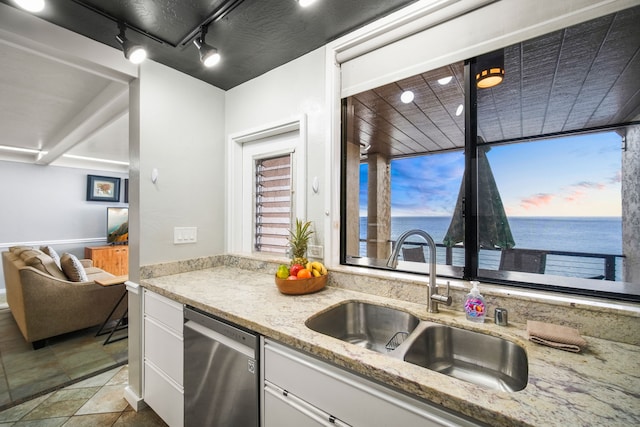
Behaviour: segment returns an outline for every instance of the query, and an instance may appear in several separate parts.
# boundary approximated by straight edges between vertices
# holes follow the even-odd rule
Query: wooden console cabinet
[[[85,247],[85,258],[93,260],[93,265],[117,276],[121,276],[128,275],[128,256],[129,254],[127,245],[117,245],[113,246]]]

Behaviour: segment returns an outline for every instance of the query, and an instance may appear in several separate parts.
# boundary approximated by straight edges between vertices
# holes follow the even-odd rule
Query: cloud
[[[621,170],[618,170],[614,176],[610,178],[609,183],[613,184],[617,184],[622,182],[622,174]]]
[[[580,190],[576,190],[571,193],[565,196],[564,195],[564,200],[570,202],[575,202],[584,197],[586,193]]]
[[[596,189],[601,190],[605,188],[605,184],[592,182],[584,181],[571,185],[574,187],[586,189]]]
[[[544,193],[539,193],[537,194],[526,198],[521,201],[521,206],[526,210],[549,204],[556,196],[552,194]]]

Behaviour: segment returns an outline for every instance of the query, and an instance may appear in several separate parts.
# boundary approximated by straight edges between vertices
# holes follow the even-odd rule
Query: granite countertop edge
[[[443,309],[437,314],[427,314],[425,305],[338,288],[328,287],[316,293],[305,295],[283,295],[277,289],[272,275],[226,266],[212,268],[140,280],[143,287],[183,304],[190,305],[267,337],[414,396],[493,426],[577,425],[631,425],[640,423],[640,395],[635,390],[640,382],[640,362],[637,357],[640,347],[589,337],[586,351],[577,354],[538,345],[528,341],[525,326],[514,324],[504,327],[489,323],[479,324],[467,322],[461,312]],[[317,333],[305,326],[305,320],[317,313],[349,300],[365,301],[406,310],[421,318],[505,338],[524,347],[529,359],[529,383],[524,390],[516,392],[494,391],[469,383]]]

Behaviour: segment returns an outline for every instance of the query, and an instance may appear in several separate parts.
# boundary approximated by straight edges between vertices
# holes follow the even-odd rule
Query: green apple
[[[289,276],[289,268],[285,265],[280,265],[277,270],[276,276],[281,279],[287,279]]]

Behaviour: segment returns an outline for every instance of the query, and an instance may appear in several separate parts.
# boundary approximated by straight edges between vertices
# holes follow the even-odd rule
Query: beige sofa
[[[93,266],[91,260],[80,260],[82,265],[77,268],[87,274],[88,281],[71,281],[52,257],[37,249],[25,247],[13,247],[2,253],[7,302],[14,318],[27,342],[32,343],[34,350],[46,345],[46,339],[58,335],[102,324],[125,291],[124,284],[115,285],[106,287],[96,284],[95,280],[113,278],[113,275]],[[115,315],[121,314],[127,304],[123,302]]]

